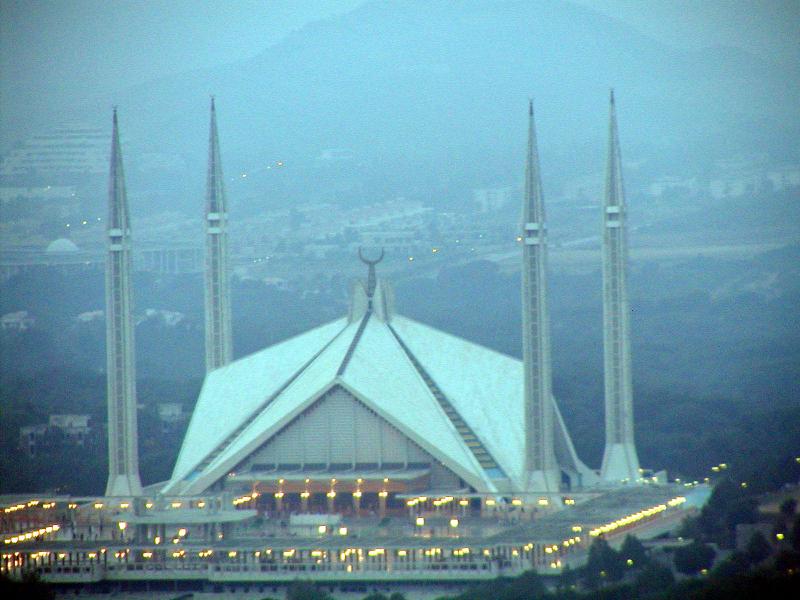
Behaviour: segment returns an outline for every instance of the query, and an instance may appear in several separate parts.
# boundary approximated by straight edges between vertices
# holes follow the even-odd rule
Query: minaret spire
[[[114,107],[113,121],[107,225],[108,249],[105,286],[106,292],[106,337],[109,459],[109,476],[106,491],[106,496],[136,496],[142,493],[138,464],[137,408],[136,394],[134,329],[132,317],[133,305],[132,299],[130,221],[119,137],[117,111]]]
[[[558,493],[560,480],[554,449],[552,387],[549,322],[546,288],[546,272],[547,256],[545,216],[532,100],[529,105],[529,124],[524,199],[521,228],[523,246],[522,255],[522,303],[525,428],[525,461],[527,477],[527,491],[534,493]]]
[[[227,222],[227,202],[225,196],[217,130],[215,103],[212,95],[210,113],[209,151],[205,213],[206,229],[205,290],[205,332],[206,366],[207,372],[228,364],[232,359],[232,339]]]
[[[603,297],[605,410],[606,442],[601,471],[602,479],[609,482],[636,481],[639,477],[639,464],[634,441],[634,433],[629,321],[629,309],[626,278],[628,247],[627,249],[626,204],[624,194],[614,93],[611,89],[610,98],[608,157],[605,196],[603,210]]]

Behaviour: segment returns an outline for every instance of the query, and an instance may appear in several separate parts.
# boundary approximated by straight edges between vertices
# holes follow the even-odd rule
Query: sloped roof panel
[[[438,403],[386,325],[376,318],[371,318],[363,333],[360,341],[341,379],[353,391],[360,396],[385,418],[464,478],[474,485],[477,481],[486,482],[483,471]]]
[[[339,319],[228,364],[207,374],[173,472],[172,482],[183,479],[218,445],[241,425],[268,398],[278,390],[321,349],[346,327],[347,319]]]
[[[391,322],[392,327],[467,423],[481,440],[509,477],[521,486],[523,481],[524,461],[524,446],[523,429],[524,417],[523,394],[523,366],[521,361],[395,314]]]
[[[232,442],[204,469],[204,474],[213,472],[222,468],[229,469],[242,460],[248,452],[253,451],[276,433],[292,418],[307,407],[335,381],[337,371],[357,331],[359,323],[355,322],[348,325],[298,376],[268,404]],[[324,345],[319,343],[314,350],[319,351]]]

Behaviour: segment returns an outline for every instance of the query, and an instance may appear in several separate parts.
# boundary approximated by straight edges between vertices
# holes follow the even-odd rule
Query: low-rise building
[[[5,314],[0,319],[0,328],[5,331],[23,331],[33,326],[35,322],[35,318],[31,316],[28,312],[23,310]]]
[[[50,434],[59,435],[62,443],[81,447],[85,445],[92,431],[90,424],[90,415],[82,414],[51,414],[47,423],[37,424],[20,428],[20,448],[30,456],[35,456],[41,453],[46,437]]]

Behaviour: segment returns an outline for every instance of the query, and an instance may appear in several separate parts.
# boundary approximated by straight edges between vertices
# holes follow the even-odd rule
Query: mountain
[[[399,196],[456,203],[467,189],[520,180],[527,98],[534,96],[546,178],[558,182],[568,175],[601,170],[604,161],[608,88],[617,89],[624,156],[649,162],[649,168],[663,172],[691,173],[712,158],[765,153],[781,160],[798,159],[800,76],[735,48],[713,48],[694,53],[667,47],[602,14],[558,0],[535,0],[492,2],[472,0],[374,1],[344,15],[309,24],[250,60],[160,80],[126,90],[116,97],[134,166],[137,156],[156,153],[181,156],[188,170],[178,176],[191,179],[183,193],[196,193],[203,185],[208,95],[216,94],[226,174],[231,178],[248,173],[247,186],[238,181],[235,195],[274,204],[304,200],[357,201]],[[153,183],[152,172],[137,177],[135,167],[130,178],[132,185]],[[326,160],[328,149],[338,149],[344,160]],[[283,160],[285,169],[265,168]]]

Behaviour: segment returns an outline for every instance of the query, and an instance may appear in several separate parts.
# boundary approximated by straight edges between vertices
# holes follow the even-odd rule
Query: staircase
[[[485,447],[448,399],[391,326],[388,325],[390,330],[409,359],[455,428],[482,468],[487,471],[493,469],[501,471],[499,466]]]

